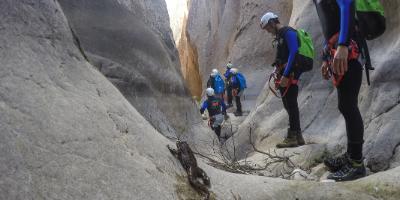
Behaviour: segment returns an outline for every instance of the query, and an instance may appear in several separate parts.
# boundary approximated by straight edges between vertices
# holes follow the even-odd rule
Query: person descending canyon
[[[223,122],[224,119],[227,120],[228,116],[226,112],[226,106],[224,102],[221,98],[216,97],[213,88],[207,88],[206,91],[207,98],[202,104],[200,111],[201,114],[204,115],[204,112],[207,108],[209,115],[209,124],[211,128],[215,132],[217,136],[219,141],[221,141],[221,126]]]
[[[236,98],[235,99],[236,107],[237,108],[235,112],[234,113],[235,116],[242,116],[243,114],[242,110],[241,97],[242,96],[245,89],[246,88],[247,88],[246,84],[246,80],[243,74],[239,73],[238,69],[237,68],[233,68],[229,71],[231,71],[231,77],[230,84],[229,84],[232,89],[232,97]]]
[[[322,76],[326,79],[332,78],[332,80],[337,89],[338,99],[338,108],[345,120],[347,136],[347,151],[342,155],[324,160],[325,164],[332,173],[327,178],[339,181],[345,181],[357,179],[366,175],[366,170],[363,161],[363,146],[364,126],[362,117],[358,107],[358,97],[362,81],[362,72],[363,68],[359,61],[360,50],[364,59],[365,57],[366,44],[365,39],[373,39],[383,34],[385,30],[385,20],[382,6],[378,0],[314,0],[314,1],[321,24],[324,36],[326,40],[323,52],[323,62],[321,68]],[[369,64],[369,55],[367,55],[365,68],[366,72],[372,68]]]
[[[277,148],[284,148],[301,146],[305,144],[301,131],[299,109],[297,100],[299,89],[297,84],[300,76],[303,72],[311,70],[313,61],[314,53],[311,37],[303,30],[296,30],[288,26],[284,26],[281,24],[277,15],[271,12],[268,12],[262,16],[260,25],[261,29],[265,30],[275,36],[273,43],[277,48],[277,52],[274,64],[275,70],[277,87],[281,95],[284,108],[288,114],[289,118],[289,127],[285,139],[276,145]]]
[[[233,102],[232,92],[232,88],[230,83],[231,79],[231,74],[232,76],[231,70],[233,66],[233,64],[229,61],[227,65],[226,66],[226,70],[224,74],[226,86],[227,105],[227,108],[233,107],[232,100]]]
[[[215,96],[219,98],[224,99],[225,85],[225,83],[220,74],[218,70],[217,69],[213,69],[207,82],[207,88],[213,88],[214,90]]]

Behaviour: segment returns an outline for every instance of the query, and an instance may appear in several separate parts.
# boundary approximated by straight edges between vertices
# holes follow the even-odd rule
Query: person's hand
[[[280,81],[280,86],[283,87],[287,87],[288,85],[289,79],[287,77],[283,76],[282,77]]]
[[[338,75],[344,75],[348,68],[348,47],[340,45],[339,45],[336,52],[334,56],[333,63],[333,72]]]
[[[205,113],[203,115],[202,113],[202,118],[203,120],[207,120],[207,117]]]
[[[322,76],[325,80],[329,80],[330,77],[329,72],[329,65],[327,61],[323,61],[322,65],[321,66],[321,72]]]
[[[235,97],[238,95],[238,91],[235,87],[235,89],[232,89],[232,96]]]

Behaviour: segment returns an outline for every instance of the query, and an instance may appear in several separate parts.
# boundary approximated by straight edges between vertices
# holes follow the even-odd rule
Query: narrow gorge
[[[270,35],[260,29],[260,18],[267,11],[276,12],[283,24],[303,29],[312,34],[317,53],[321,52],[323,41],[319,20],[312,0],[71,0],[0,0],[0,199],[135,199],[139,200],[174,199],[186,200],[203,198],[188,182],[184,168],[168,150],[167,145],[174,147],[176,140],[187,141],[195,153],[198,164],[211,179],[211,199],[238,200],[293,199],[400,199],[400,56],[400,16],[398,12],[400,2],[393,0],[382,1],[387,19],[387,29],[383,36],[368,43],[375,69],[371,74],[371,86],[367,85],[364,76],[359,98],[359,104],[365,127],[364,148],[365,163],[368,168],[368,176],[354,181],[344,182],[325,181],[327,173],[322,161],[329,154],[341,154],[346,148],[346,130],[343,118],[337,108],[337,94],[331,82],[322,79],[320,71],[321,59],[315,59],[314,69],[302,76],[298,101],[301,115],[301,126],[307,145],[288,149],[275,149],[276,143],[282,140],[286,134],[288,117],[282,106],[282,102],[269,91],[267,83],[275,53]],[[248,83],[243,98],[244,117],[235,117],[231,107],[228,111],[229,119],[223,125],[224,142],[219,144],[217,138],[199,112],[199,102],[204,99],[207,80],[212,69],[217,68],[222,74],[229,61],[245,75]]]

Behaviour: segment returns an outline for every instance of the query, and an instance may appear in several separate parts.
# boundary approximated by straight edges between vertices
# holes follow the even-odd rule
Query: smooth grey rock
[[[103,0],[95,1],[73,0],[59,0],[60,4],[68,20],[89,60],[121,91],[129,102],[159,131],[170,138],[180,138],[186,140],[193,144],[208,140],[213,136],[202,121],[196,104],[191,98],[184,84],[180,70],[179,58],[172,35],[166,3],[162,0],[152,1],[140,1],[126,0],[122,1]]]
[[[33,1],[24,0],[20,1],[4,0],[0,2],[0,59],[2,63],[0,72],[0,199],[176,199],[175,188],[177,174],[181,173],[178,163],[172,157],[165,146],[170,142],[154,129],[101,73],[86,61],[80,50],[74,44],[74,39],[67,21],[59,4],[53,0]]]

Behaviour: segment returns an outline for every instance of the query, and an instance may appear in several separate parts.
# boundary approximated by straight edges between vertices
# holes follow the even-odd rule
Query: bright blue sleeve
[[[207,110],[208,105],[208,101],[204,101],[201,107],[200,112],[202,115],[204,112],[206,108]]]
[[[296,32],[292,30],[288,30],[287,32],[286,30],[285,37],[286,43],[288,44],[289,54],[287,64],[283,75],[286,77],[288,77],[294,64],[295,58],[298,51],[299,46],[298,43],[297,34]]]
[[[339,5],[340,11],[340,28],[339,39],[338,44],[342,45],[346,45],[348,43],[349,37],[349,33],[350,15],[350,11],[351,3],[354,1],[352,0],[336,0],[338,5]]]

